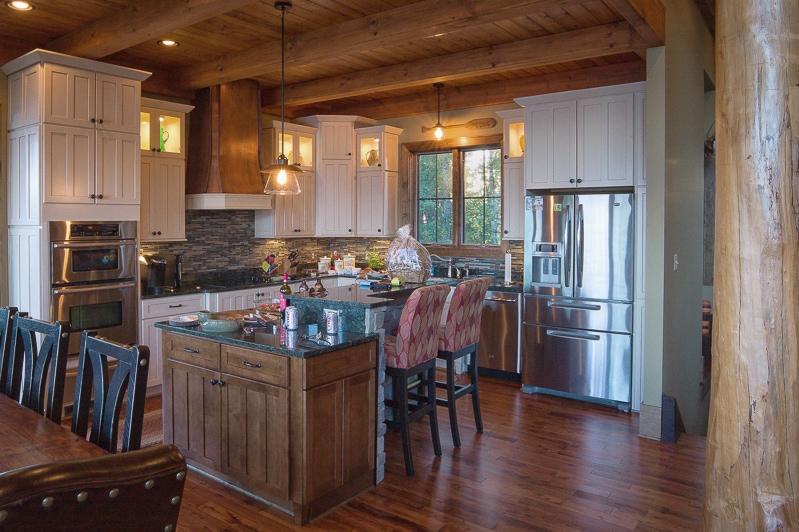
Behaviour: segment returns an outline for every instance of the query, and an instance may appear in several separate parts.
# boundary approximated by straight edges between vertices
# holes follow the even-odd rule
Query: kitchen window
[[[418,240],[430,248],[447,247],[440,252],[451,254],[456,251],[471,255],[468,251],[498,249],[501,243],[501,214],[502,210],[501,193],[501,149],[494,143],[469,146],[461,146],[435,151],[422,150],[415,152],[416,210],[416,227]]]

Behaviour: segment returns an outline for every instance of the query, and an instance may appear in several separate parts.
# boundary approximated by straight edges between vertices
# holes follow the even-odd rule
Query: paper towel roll
[[[511,281],[511,270],[512,256],[510,252],[506,252],[505,257],[505,261],[504,282],[509,285]]]

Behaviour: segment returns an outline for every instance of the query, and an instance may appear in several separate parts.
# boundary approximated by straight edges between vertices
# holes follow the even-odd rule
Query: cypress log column
[[[799,2],[795,0],[723,0],[716,3],[717,161],[715,268],[712,385],[705,480],[704,530],[799,530],[799,342],[799,60]]]

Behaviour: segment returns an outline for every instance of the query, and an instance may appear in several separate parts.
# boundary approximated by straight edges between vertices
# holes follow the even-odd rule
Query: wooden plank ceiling
[[[644,80],[646,48],[665,44],[665,12],[660,0],[295,0],[286,15],[285,100],[287,118],[312,114],[359,114],[377,119],[434,112],[438,103],[433,83],[442,81],[441,106],[443,111],[512,102],[514,97]],[[192,99],[196,89],[248,77],[260,82],[264,111],[279,114],[281,65],[280,12],[270,0],[31,0],[35,9],[18,13],[0,4],[0,65],[37,47],[154,72],[142,86],[145,93]],[[157,44],[158,39],[178,40],[180,46],[168,49]]]

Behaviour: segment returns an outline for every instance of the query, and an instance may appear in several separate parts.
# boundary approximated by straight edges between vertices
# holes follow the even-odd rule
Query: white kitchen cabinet
[[[45,124],[43,144],[44,179],[44,203],[101,204],[140,204],[140,181],[138,165],[139,140],[137,135],[109,132],[68,126]]]
[[[297,195],[275,195],[273,208],[269,210],[255,210],[255,226],[254,237],[259,238],[274,238],[311,237],[315,235],[316,205],[316,178],[314,172],[305,172],[298,176],[301,192]]]
[[[526,170],[525,188],[532,189],[632,186],[635,182],[637,156],[635,150],[643,144],[639,138],[643,131],[636,124],[635,93],[643,93],[645,86],[642,82],[608,87],[516,99],[523,106],[525,115]]]
[[[290,123],[283,124],[279,121],[271,121],[264,125],[263,129],[262,144],[264,148],[264,165],[274,164],[281,153],[286,156],[290,164],[296,165],[305,171],[314,172],[315,141],[317,129],[313,127]],[[284,135],[281,148],[281,133],[283,129]]]
[[[502,240],[524,240],[524,203],[525,199],[524,176],[524,162],[519,162],[503,163],[502,204]]]
[[[272,287],[256,287],[239,290],[235,290],[213,293],[208,294],[208,310],[215,312],[234,310],[251,310],[257,305],[264,303],[270,303],[274,297],[279,297],[279,286]]]
[[[141,157],[141,177],[142,189],[140,234],[142,242],[171,241],[185,240],[185,163],[182,159],[161,158],[148,155]]]
[[[358,171],[356,181],[356,220],[357,236],[389,237],[397,231],[397,199],[398,173],[378,170],[370,171]]]
[[[645,134],[646,130],[646,91],[639,91],[634,94],[635,100],[635,140],[636,144],[635,149],[636,164],[635,162],[636,184],[642,186],[646,186],[646,163],[645,144],[646,138]]]
[[[398,139],[403,130],[392,126],[370,126],[356,129],[356,167],[358,172],[379,169],[386,171],[399,172],[399,148]]]
[[[41,126],[34,125],[13,130],[8,134],[8,175],[16,178],[9,179],[7,191],[8,225],[11,227],[19,225],[32,226],[38,225],[41,219],[42,200],[40,187],[21,181],[18,176],[40,176],[40,144]]]
[[[577,100],[577,187],[608,186],[632,186],[634,182],[635,157],[634,148],[634,97],[632,92]]]
[[[316,127],[317,151],[315,166],[316,170],[316,237],[348,237],[356,235],[355,218],[355,128],[374,125],[374,120],[352,115],[315,115],[296,119],[295,123]]]
[[[402,130],[391,126],[374,126],[356,129],[356,181],[355,224],[357,236],[384,237],[395,234],[397,227],[397,204],[399,147],[398,140]]]
[[[161,385],[163,374],[161,348],[161,330],[155,327],[155,323],[167,321],[170,317],[195,313],[206,308],[207,302],[205,292],[195,294],[146,299],[141,301],[141,322],[139,343],[148,346],[150,351],[150,364],[148,379],[148,388]]]
[[[577,129],[576,112],[576,100],[536,104],[525,104],[525,141],[528,146],[525,161],[527,167],[525,187],[530,189],[577,186],[576,149]]]
[[[141,161],[140,165],[141,183],[141,194],[140,233],[142,242],[181,241],[185,240],[185,211],[186,207],[185,188],[185,174],[186,116],[194,106],[143,98],[142,103],[147,106],[142,108],[140,114],[140,127]]]
[[[524,129],[524,109],[520,108],[510,110],[498,111],[497,115],[503,119],[503,162],[508,163],[520,163],[524,161],[525,146]]]

